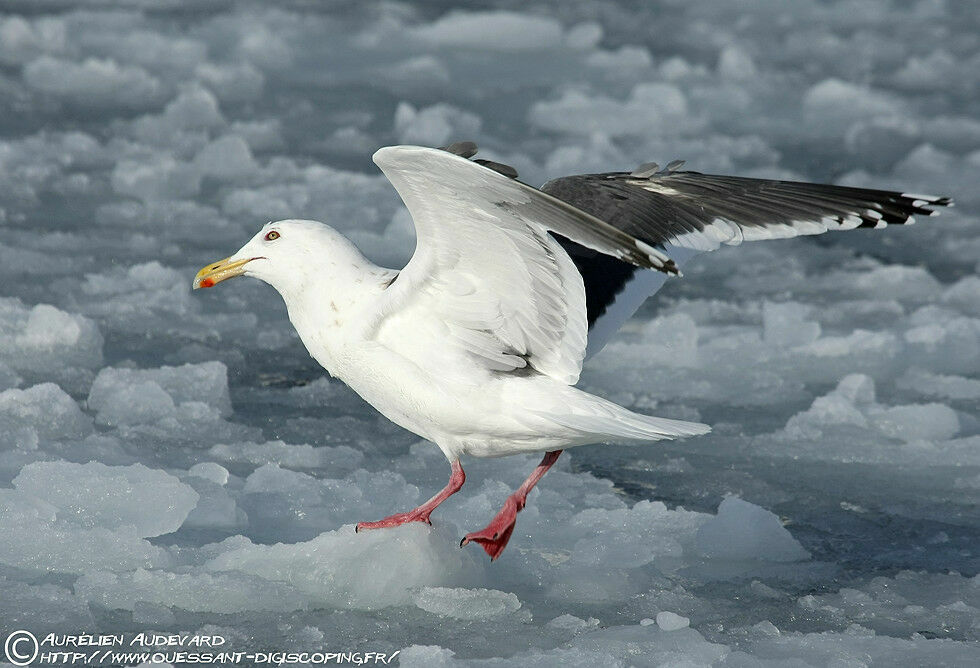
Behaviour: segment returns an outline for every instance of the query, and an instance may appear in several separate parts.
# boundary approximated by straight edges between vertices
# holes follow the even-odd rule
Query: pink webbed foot
[[[495,561],[507,546],[516,524],[516,515],[524,507],[514,495],[508,497],[503,507],[485,528],[479,531],[469,533],[461,540],[460,548],[471,542],[478,543],[491,558],[491,561]]]
[[[359,522],[355,528],[355,532],[372,529],[389,528],[412,522],[424,522],[431,525],[430,515],[442,502],[461,488],[465,481],[465,475],[459,461],[455,460],[451,465],[452,471],[450,479],[446,487],[422,505],[408,512],[394,514],[381,520],[372,522]]]
[[[431,525],[430,512],[426,512],[420,507],[404,513],[397,513],[377,521],[367,522],[358,522],[355,528],[356,533],[365,530],[396,527],[406,523],[417,522],[424,522]]]
[[[494,562],[497,559],[508,544],[516,523],[516,515],[524,508],[528,494],[557,460],[562,450],[547,452],[540,463],[519,488],[511,495],[506,500],[503,507],[488,525],[483,530],[467,534],[461,541],[460,548],[471,542],[479,543]]]

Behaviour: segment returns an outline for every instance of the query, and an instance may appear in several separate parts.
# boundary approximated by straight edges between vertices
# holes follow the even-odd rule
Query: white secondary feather
[[[520,211],[530,198],[515,182],[470,161],[439,150],[395,146],[378,151],[373,158],[399,192],[415,221],[418,246],[412,259],[387,291],[368,327],[382,343],[402,350],[406,328],[430,321],[443,328],[447,336],[439,342],[441,356],[445,356],[447,347],[456,346],[495,371],[512,371],[529,365],[539,372],[571,385],[578,380],[586,344],[587,324],[583,281],[567,254],[549,234],[545,222],[531,219]]]

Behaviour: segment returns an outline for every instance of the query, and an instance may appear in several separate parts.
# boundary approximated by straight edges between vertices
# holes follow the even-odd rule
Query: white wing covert
[[[399,315],[412,311],[412,322],[426,321],[436,336],[427,342],[429,357],[438,354],[436,347],[450,344],[483,362],[489,370],[511,371],[528,366],[571,385],[578,381],[585,349],[587,330],[584,286],[580,275],[563,248],[548,233],[549,229],[597,250],[646,267],[670,272],[674,265],[661,252],[575,208],[537,190],[465,158],[437,149],[409,146],[383,147],[372,157],[402,197],[415,222],[418,243],[412,259],[382,295],[381,307],[365,326],[380,341],[407,346],[397,338],[411,336],[412,332],[399,332]],[[418,357],[425,357],[428,351],[418,350]]]

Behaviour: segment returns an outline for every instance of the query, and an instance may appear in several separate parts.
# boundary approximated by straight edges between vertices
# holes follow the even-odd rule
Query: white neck
[[[333,375],[335,376],[337,357],[341,352],[345,339],[344,323],[390,284],[397,272],[379,267],[368,260],[344,238],[343,243],[333,244],[329,252],[322,255],[322,261],[302,263],[306,270],[297,268],[288,279],[271,282],[282,295],[291,321],[310,354]]]

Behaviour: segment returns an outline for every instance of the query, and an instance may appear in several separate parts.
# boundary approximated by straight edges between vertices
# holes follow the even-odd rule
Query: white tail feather
[[[666,440],[706,434],[711,431],[710,425],[645,415],[632,412],[620,406],[590,395],[586,395],[592,400],[589,413],[546,414],[542,416],[555,423],[578,432],[584,437],[594,438],[594,442],[653,441]]]

